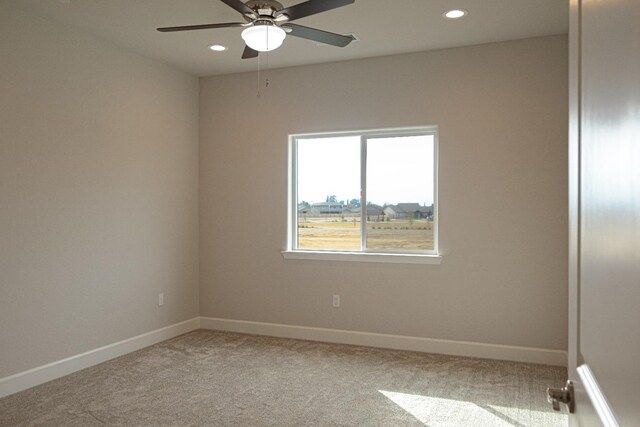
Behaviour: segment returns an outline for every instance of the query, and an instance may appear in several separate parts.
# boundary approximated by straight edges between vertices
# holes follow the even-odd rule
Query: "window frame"
[[[314,259],[340,261],[382,262],[434,264],[440,264],[442,258],[439,249],[438,179],[439,171],[439,130],[437,125],[424,126],[332,132],[289,134],[288,148],[287,247],[282,253],[285,259]],[[433,136],[434,149],[433,182],[434,190],[433,213],[434,249],[391,249],[369,248],[366,245],[367,224],[366,220],[367,188],[367,143],[368,139],[418,136],[429,135]],[[360,183],[361,191],[360,195],[361,211],[360,223],[361,229],[361,246],[360,250],[351,251],[298,248],[298,201],[297,196],[298,164],[297,159],[298,139],[316,139],[346,137],[360,136]]]

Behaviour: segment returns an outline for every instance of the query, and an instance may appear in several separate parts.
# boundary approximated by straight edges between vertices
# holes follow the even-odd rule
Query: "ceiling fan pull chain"
[[[266,54],[266,65],[265,69],[268,70],[269,68],[269,51],[267,51]],[[268,75],[265,79],[265,88],[268,88],[269,86],[269,80]]]
[[[260,78],[260,68],[261,58],[262,57],[258,56],[258,65],[257,84],[257,98],[259,99],[261,98],[260,87],[260,83],[261,79]]]

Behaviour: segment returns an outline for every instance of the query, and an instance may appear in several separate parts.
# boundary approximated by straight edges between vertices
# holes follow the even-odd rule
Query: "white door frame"
[[[575,386],[576,412],[568,418],[570,427],[587,427],[596,426],[615,427],[619,426],[607,401],[589,367],[585,364],[580,351],[580,312],[581,232],[581,177],[582,153],[581,147],[582,133],[582,8],[583,0],[569,0],[570,16],[569,45],[569,124],[568,169],[569,256],[568,289],[569,295],[568,318],[568,374]]]

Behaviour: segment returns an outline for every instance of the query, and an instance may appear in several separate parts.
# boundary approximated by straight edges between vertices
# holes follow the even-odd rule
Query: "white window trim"
[[[287,202],[289,206],[287,220],[287,249],[281,252],[285,259],[335,261],[378,262],[413,264],[426,264],[439,265],[443,259],[439,251],[438,233],[439,235],[438,200],[439,152],[439,138],[438,125],[427,126],[336,132],[297,134],[289,135],[288,176],[288,193]],[[352,136],[357,135],[361,136],[361,183],[362,187],[361,204],[366,204],[366,140],[373,137],[425,135],[430,133],[434,138],[434,249],[405,251],[373,249],[366,248],[361,251],[315,250],[297,249],[297,208],[297,159],[297,143],[297,139],[303,139]],[[364,221],[361,217],[361,228],[367,227]],[[364,229],[361,235],[364,242]],[[366,209],[361,214],[366,216]]]
[[[294,250],[288,250],[280,252],[284,259],[301,260],[330,261],[372,262],[383,263],[416,264],[422,264],[439,265],[442,261],[442,255],[437,255],[410,253],[404,253],[366,252],[351,252],[329,251]]]

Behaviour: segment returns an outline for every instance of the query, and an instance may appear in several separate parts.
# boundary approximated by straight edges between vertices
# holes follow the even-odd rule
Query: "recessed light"
[[[453,10],[449,10],[442,15],[446,18],[451,19],[457,19],[467,15],[468,11],[461,9],[455,9]]]
[[[219,52],[224,51],[227,49],[226,47],[221,45],[215,44],[211,45],[209,47],[210,50]]]

